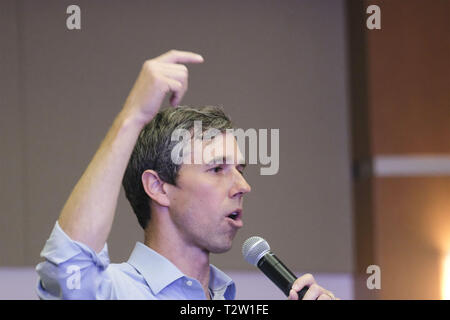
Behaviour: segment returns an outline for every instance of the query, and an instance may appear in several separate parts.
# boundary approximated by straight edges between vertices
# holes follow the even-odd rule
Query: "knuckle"
[[[149,73],[153,76],[153,81],[156,86],[161,87],[166,86],[167,84],[167,83],[162,77],[158,76],[156,76],[153,72]]]
[[[312,274],[308,273],[304,275],[305,279],[306,279],[311,282],[313,283],[317,283],[316,282]]]
[[[151,60],[148,60],[144,62],[143,66],[143,70],[149,74],[154,74],[155,70],[155,62]]]
[[[152,66],[152,60],[146,60],[143,64],[143,68],[146,69],[150,69]]]

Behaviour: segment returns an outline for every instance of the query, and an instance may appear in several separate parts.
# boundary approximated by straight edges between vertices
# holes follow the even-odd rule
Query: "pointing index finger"
[[[162,62],[171,63],[202,63],[204,60],[202,56],[198,54],[192,52],[175,50],[172,50],[156,58]]]

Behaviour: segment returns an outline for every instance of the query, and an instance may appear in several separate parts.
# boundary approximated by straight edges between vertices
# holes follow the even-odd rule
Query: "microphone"
[[[294,282],[298,278],[270,251],[270,247],[267,241],[262,238],[257,236],[249,237],[243,244],[242,251],[245,260],[249,263],[257,267],[287,296],[288,296]],[[301,300],[309,287],[305,286],[298,292],[299,300]]]

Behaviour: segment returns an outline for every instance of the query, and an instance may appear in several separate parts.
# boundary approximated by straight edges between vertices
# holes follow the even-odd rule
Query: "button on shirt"
[[[185,275],[172,263],[166,258],[138,241],[128,261],[120,264],[110,263],[106,244],[99,254],[84,244],[73,240],[64,232],[56,221],[52,232],[43,249],[40,256],[46,259],[37,265],[36,270],[39,276],[37,287],[37,294],[42,299],[191,299],[195,300],[206,299],[204,291],[199,281]],[[210,264],[210,274],[209,289],[212,299],[235,299],[235,285],[230,277],[214,266]]]

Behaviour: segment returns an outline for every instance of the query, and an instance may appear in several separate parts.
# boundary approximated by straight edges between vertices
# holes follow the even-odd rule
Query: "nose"
[[[251,187],[241,173],[237,172],[235,175],[235,177],[233,186],[230,191],[231,191],[231,197],[239,196],[243,196],[245,194],[250,192],[251,191]]]

